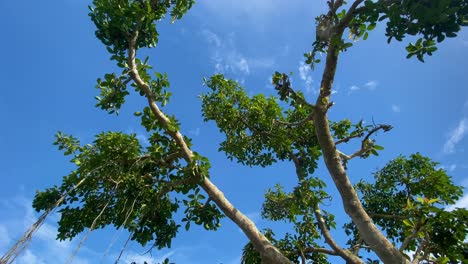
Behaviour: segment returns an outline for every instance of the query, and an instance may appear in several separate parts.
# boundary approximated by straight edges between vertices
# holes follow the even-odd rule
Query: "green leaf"
[[[412,220],[408,219],[404,219],[403,222],[404,225],[408,227],[414,227],[414,224]]]
[[[368,36],[369,36],[368,32],[365,32],[363,38],[363,40],[367,40]]]
[[[373,148],[376,150],[384,150],[384,147],[379,145],[373,145]]]

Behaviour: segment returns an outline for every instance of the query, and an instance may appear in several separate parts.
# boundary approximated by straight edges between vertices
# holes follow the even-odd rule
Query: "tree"
[[[294,231],[281,238],[276,238],[272,230],[259,231],[252,221],[235,208],[209,179],[210,160],[191,150],[191,140],[180,133],[178,120],[160,110],[170,99],[168,75],[158,73],[152,76],[148,58],[138,59],[137,50],[157,45],[158,38],[157,24],[168,12],[173,21],[181,18],[194,4],[189,0],[94,0],[90,16],[96,27],[96,36],[107,48],[122,73],[107,74],[96,83],[101,92],[96,106],[111,113],[118,113],[132,87],[135,91],[148,100],[148,106],[134,115],[141,117],[141,124],[151,134],[149,147],[143,148],[135,135],[113,132],[98,134],[93,144],[83,145],[73,137],[58,132],[55,143],[77,164],[77,169],[64,178],[62,184],[37,193],[33,205],[36,210],[47,212],[60,207],[59,239],[71,239],[86,229],[91,230],[111,225],[128,229],[132,239],[143,245],[150,243],[158,248],[169,247],[181,224],[188,230],[192,224],[202,225],[208,230],[218,230],[220,218],[226,216],[236,223],[251,241],[244,249],[244,263],[327,262],[327,255],[336,255],[351,263],[363,263],[359,248],[371,249],[384,263],[409,263],[408,258],[423,262],[463,261],[466,256],[467,211],[462,209],[446,212],[444,206],[454,203],[462,194],[461,189],[453,184],[444,171],[435,169],[436,164],[418,154],[398,158],[376,174],[376,183],[361,182],[353,186],[347,174],[349,160],[357,157],[366,158],[383,149],[372,139],[377,131],[390,131],[390,125],[364,125],[362,121],[353,125],[349,120],[329,121],[327,114],[332,105],[331,94],[339,55],[354,45],[342,36],[348,31],[354,39],[365,39],[379,21],[384,21],[389,43],[393,38],[401,42],[408,35],[418,36],[418,41],[407,46],[408,58],[415,56],[420,60],[436,51],[436,43],[455,35],[466,22],[468,3],[462,0],[454,1],[381,0],[377,2],[358,0],[346,5],[341,1],[329,1],[329,12],[317,18],[317,38],[310,53],[305,54],[306,61],[312,68],[321,61],[316,55],[323,52],[326,57],[320,92],[316,102],[308,102],[302,93],[292,88],[288,74],[276,72],[272,79],[280,98],[257,95],[250,98],[239,84],[218,74],[204,81],[211,91],[201,96],[205,121],[214,121],[227,138],[220,146],[228,158],[250,166],[268,166],[279,161],[290,161],[295,165],[298,184],[292,193],[285,193],[280,186],[266,192],[262,215],[272,221],[283,220],[293,223]],[[313,175],[321,155],[341,196],[344,207],[353,222],[346,226],[350,236],[349,249],[342,248],[331,236],[329,230],[335,226],[333,215],[320,209],[321,202],[328,197],[322,179]],[[361,139],[360,149],[350,155],[340,152],[336,146]],[[182,207],[185,215],[181,223],[175,222],[174,215]],[[415,256],[407,256],[407,250],[415,250]],[[1,261],[10,261],[8,253]],[[326,247],[320,242],[325,239]]]

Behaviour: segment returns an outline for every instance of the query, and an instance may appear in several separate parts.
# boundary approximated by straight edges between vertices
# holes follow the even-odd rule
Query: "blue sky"
[[[115,130],[138,134],[143,141],[146,135],[133,114],[144,106],[145,100],[133,95],[117,117],[94,108],[95,79],[115,70],[104,47],[94,36],[94,27],[87,15],[89,1],[64,0],[40,1],[0,1],[2,31],[0,75],[2,87],[0,98],[0,118],[4,124],[0,134],[0,249],[2,254],[37,217],[30,205],[34,192],[57,183],[74,167],[52,144],[56,131],[74,134],[84,143],[90,143],[97,132]],[[279,223],[268,223],[259,217],[264,191],[278,182],[290,189],[295,183],[293,164],[279,164],[267,169],[243,167],[226,160],[223,154],[216,151],[223,137],[212,123],[203,123],[197,96],[207,89],[202,86],[202,78],[220,72],[242,83],[250,94],[275,92],[268,82],[273,71],[294,72],[292,81],[295,88],[303,91],[308,99],[314,101],[320,80],[321,68],[313,72],[303,65],[303,53],[308,52],[315,37],[314,18],[325,10],[325,1],[237,0],[199,1],[183,20],[170,24],[165,21],[157,26],[161,34],[158,47],[147,52],[151,57],[150,62],[158,72],[168,72],[173,98],[164,111],[176,115],[182,123],[182,132],[194,139],[194,150],[210,158],[212,165],[211,178],[239,209],[251,217],[260,228],[271,226],[285,232],[289,227]],[[467,134],[468,130],[468,30],[461,31],[458,38],[446,40],[426,63],[405,59],[404,43],[385,44],[384,28],[380,24],[367,41],[359,41],[348,52],[341,55],[335,83],[333,101],[337,104],[331,109],[330,118],[334,120],[348,118],[352,120],[391,124],[395,127],[390,133],[379,134],[377,141],[386,148],[380,156],[364,160],[353,160],[349,165],[349,175],[354,183],[362,178],[371,179],[371,173],[399,154],[408,155],[417,151],[440,162],[458,184],[468,186]],[[219,232],[207,232],[197,228],[179,234],[170,249],[142,256],[146,250],[132,243],[122,257],[124,263],[143,258],[155,262],[168,256],[176,263],[238,263],[242,248],[247,240],[236,226],[225,220]],[[71,242],[54,241],[57,216],[53,215],[46,223],[17,263],[64,263],[76,248],[81,236]],[[92,233],[72,263],[113,263],[127,237],[126,233],[108,229]],[[340,223],[347,221],[340,209],[342,203],[330,183],[330,192],[334,199],[322,209],[329,210],[338,209],[336,214]],[[323,167],[316,172],[329,182],[329,178]],[[468,195],[458,205],[468,207]],[[337,230],[336,234],[342,243],[345,239]],[[352,147],[345,147],[344,151],[352,151]]]

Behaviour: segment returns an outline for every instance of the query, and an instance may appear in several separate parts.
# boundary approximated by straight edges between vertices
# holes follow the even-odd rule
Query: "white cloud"
[[[468,209],[468,193],[466,194],[454,204],[447,207],[446,210],[449,211],[455,210],[457,208],[463,208]]]
[[[56,226],[46,221],[42,225],[33,236],[32,241],[28,248],[16,259],[16,263],[21,264],[54,264],[65,263],[67,259],[71,256],[77,245],[80,238],[79,237],[73,241],[60,241],[56,240],[57,230]],[[20,238],[23,234],[31,225],[37,221],[37,217],[31,206],[31,200],[19,197],[17,197],[8,203],[15,208],[15,214],[0,220],[0,227],[4,227],[8,229],[8,237]],[[94,262],[86,260],[81,254],[74,258],[73,264],[88,264]],[[9,243],[5,244],[0,241],[7,251],[16,241],[9,239]],[[82,251],[93,254],[96,254],[85,247],[82,247]],[[22,219],[24,221],[9,221],[8,218]],[[0,235],[3,233],[0,229]]]
[[[468,178],[467,178],[463,180],[462,180],[460,184],[462,186],[466,188],[468,188]]]
[[[453,172],[457,167],[457,165],[455,164],[451,164],[448,169],[449,172]]]
[[[312,72],[310,66],[304,63],[305,62],[300,62],[299,71],[299,76],[302,81],[303,81],[305,88],[306,92],[312,92],[312,90],[315,94],[317,92],[312,86],[313,81],[312,76]]]
[[[4,246],[10,244],[12,240],[7,228],[5,225],[0,225],[0,252],[3,252],[7,250],[8,249]]]
[[[220,47],[221,45],[221,39],[214,33],[206,29],[205,29],[201,32],[202,34],[208,42],[208,43],[212,44],[217,47]]]
[[[29,250],[25,250],[25,253],[17,259],[17,264],[46,264],[46,262],[41,258],[36,255]]]
[[[374,80],[371,80],[365,83],[365,84],[361,86],[355,85],[350,86],[349,88],[348,95],[356,91],[361,90],[361,88],[365,88],[371,91],[375,90],[378,85],[378,82]]]
[[[253,69],[268,69],[273,67],[275,63],[275,59],[273,57],[257,58],[250,58],[242,54],[236,47],[234,34],[229,34],[226,38],[222,38],[215,33],[207,29],[203,29],[201,34],[212,47],[212,51],[211,60],[217,73],[231,73],[243,75],[249,75]]]
[[[458,125],[454,130],[449,133],[449,136],[443,147],[443,152],[447,154],[453,153],[457,150],[455,150],[457,144],[463,139],[467,132],[468,128],[468,119],[466,118],[462,118],[464,119],[461,119]]]
[[[348,94],[349,95],[354,92],[360,90],[360,87],[356,85],[353,85],[349,87]]]
[[[189,131],[189,134],[193,136],[199,136],[200,134],[200,128],[198,127]]]
[[[247,60],[243,57],[241,57],[239,61],[237,61],[236,65],[238,69],[242,72],[246,74],[248,74],[250,73],[249,66]]]
[[[212,16],[225,20],[242,22],[247,22],[256,28],[262,28],[267,22],[277,18],[277,16],[284,16],[284,10],[290,10],[295,8],[299,8],[305,4],[301,1],[293,0],[288,1],[278,0],[254,0],[256,1],[248,0],[216,0],[212,1],[201,1],[200,4],[210,12]]]
[[[401,111],[401,109],[398,105],[392,104],[391,108],[393,112],[398,113],[402,112]]]
[[[363,85],[370,90],[375,90],[378,84],[377,81],[373,80],[370,81],[369,81],[365,84]]]

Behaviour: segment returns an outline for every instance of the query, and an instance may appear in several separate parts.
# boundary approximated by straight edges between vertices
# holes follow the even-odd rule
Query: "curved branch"
[[[314,253],[314,252],[327,254],[328,255],[338,256],[339,254],[335,251],[330,249],[324,248],[306,248],[302,250],[304,251],[302,252],[307,253]]]
[[[332,255],[336,255],[341,257],[349,263],[357,263],[362,264],[364,263],[358,256],[351,253],[351,252],[340,247],[337,242],[333,239],[322,215],[319,206],[317,202],[314,209],[314,212],[317,222],[325,241],[333,250],[325,249],[309,248],[309,250],[316,250],[310,252],[319,252],[328,254]],[[297,157],[292,153],[291,155],[295,165],[296,169],[296,173],[299,179],[302,177],[300,172],[301,170],[301,165]]]
[[[330,97],[338,60],[339,51],[335,45],[329,45],[327,55],[325,67],[322,78],[320,92],[316,102],[316,107],[314,113],[314,121],[316,129],[316,135],[323,154],[326,166],[341,196],[345,210],[357,227],[361,236],[384,263],[410,263],[382,233],[375,225],[363,207],[357,194],[349,179],[346,171],[342,164],[341,159],[330,130],[327,114],[328,109],[327,107]],[[336,26],[334,34],[341,37],[345,29],[352,17],[353,12],[363,0],[357,0],[352,5],[342,21]]]
[[[326,243],[333,249],[336,254],[340,256],[348,262],[346,263],[358,263],[362,264],[364,263],[360,258],[353,254],[351,252],[340,247],[332,237],[326,224],[322,215],[318,204],[316,204],[314,209],[314,213],[316,217],[318,224],[322,234],[324,237]]]
[[[203,179],[199,184],[222,211],[227,216],[240,228],[249,239],[260,254],[265,263],[291,263],[287,258],[278,251],[271,243],[258,229],[252,221],[237,209],[226,199],[224,195],[207,177],[203,177]],[[171,122],[169,118],[160,110],[156,103],[152,92],[148,84],[142,80],[137,69],[135,60],[136,56],[136,43],[139,33],[136,29],[129,41],[128,54],[129,73],[135,83],[145,94],[152,112],[163,127],[166,133],[174,139],[181,150],[183,157],[187,163],[191,163],[193,159],[194,155],[184,140],[182,134],[178,131],[174,131],[169,129]]]

